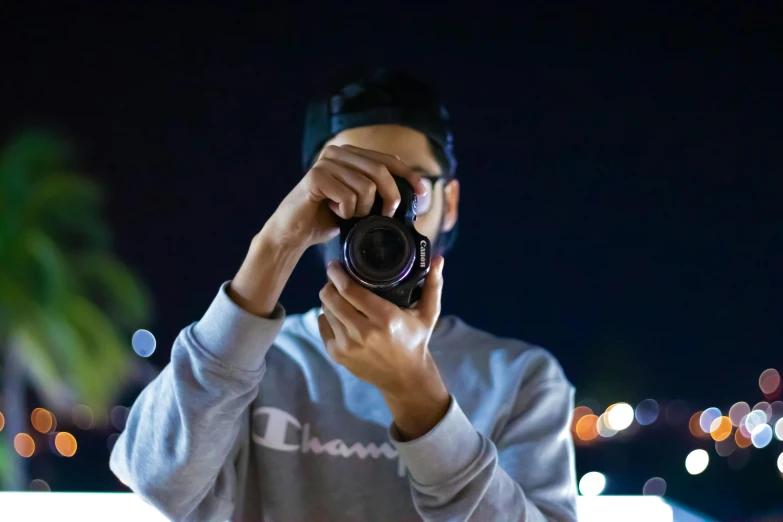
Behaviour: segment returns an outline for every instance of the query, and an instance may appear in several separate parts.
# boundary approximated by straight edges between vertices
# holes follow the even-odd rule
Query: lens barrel
[[[344,242],[342,256],[344,265],[356,279],[369,288],[386,288],[396,285],[410,273],[416,257],[415,240],[409,230],[398,221],[388,217],[375,215],[365,218],[358,222],[350,231]]]

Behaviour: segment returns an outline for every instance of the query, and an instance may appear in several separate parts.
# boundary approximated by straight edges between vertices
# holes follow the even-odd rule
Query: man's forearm
[[[410,387],[403,393],[394,395],[386,393],[384,397],[389,408],[399,435],[405,440],[414,440],[424,435],[433,429],[444,417],[450,406],[450,395],[431,356],[428,360],[428,375],[419,379],[417,387]]]
[[[244,262],[228,288],[229,295],[236,304],[248,312],[261,317],[269,317],[272,313],[289,278],[299,260],[304,252],[303,248],[284,245],[275,237],[275,231],[270,227],[265,226],[254,238]]]

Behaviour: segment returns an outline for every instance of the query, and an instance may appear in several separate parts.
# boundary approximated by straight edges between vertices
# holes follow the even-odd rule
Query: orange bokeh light
[[[52,428],[53,422],[52,415],[46,410],[42,408],[37,408],[33,410],[31,417],[31,422],[34,428],[41,433],[47,433]]]
[[[18,433],[14,439],[14,447],[18,454],[23,457],[28,458],[32,456],[35,450],[35,445],[34,441],[31,436],[25,433]]]
[[[593,414],[592,410],[586,406],[578,406],[574,409],[571,429],[572,433],[576,431],[576,426],[579,420],[586,415]]]
[[[743,435],[741,430],[739,428],[735,433],[735,442],[739,448],[746,448],[750,446],[752,442],[750,438]]]
[[[688,423],[691,434],[696,437],[705,438],[709,435],[702,430],[700,423],[702,411],[698,411],[692,415]]]
[[[710,434],[715,441],[722,441],[728,438],[731,434],[733,426],[730,417],[722,416],[713,421],[710,427]]]
[[[584,441],[590,441],[594,439],[598,436],[597,425],[598,417],[594,414],[589,414],[582,417],[578,422],[576,426],[576,434],[578,438]]]
[[[55,438],[55,446],[57,450],[62,456],[71,457],[76,453],[77,447],[77,443],[75,437],[69,433],[65,432],[59,432]]]
[[[5,421],[4,418],[3,414],[0,411],[0,431],[2,431],[3,430]]]

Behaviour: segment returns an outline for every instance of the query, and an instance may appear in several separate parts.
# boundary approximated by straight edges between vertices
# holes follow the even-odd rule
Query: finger
[[[342,297],[359,312],[363,314],[373,323],[386,326],[400,309],[396,306],[355,282],[336,261],[328,265],[327,274],[331,282]]]
[[[417,311],[424,320],[433,325],[441,313],[441,300],[443,285],[443,277],[442,273],[444,264],[444,259],[441,255],[433,260],[430,271],[425,279],[420,299],[418,303]]]
[[[346,148],[334,146],[326,146],[322,157],[358,170],[370,179],[375,184],[378,194],[383,198],[383,216],[393,216],[394,212],[399,205],[401,200],[399,190],[389,169],[384,163],[354,152]]]
[[[340,323],[345,326],[348,334],[354,339],[358,340],[362,338],[362,332],[366,331],[370,327],[370,323],[366,316],[357,311],[339,292],[331,281],[321,290],[319,295],[326,310],[328,308]]]
[[[318,325],[320,334],[326,346],[330,342],[335,340],[335,335],[324,313],[320,313],[318,317]]]
[[[346,328],[334,314],[328,306],[322,306],[323,313],[334,334],[335,339],[339,346],[347,346],[349,338]]]
[[[427,191],[426,187],[421,181],[421,176],[403,163],[398,155],[390,155],[367,149],[364,149],[350,145],[343,145],[344,148],[373,160],[381,162],[394,174],[404,178],[410,183],[416,193],[421,196],[425,195]]]
[[[312,198],[316,201],[330,200],[329,206],[336,214],[344,219],[350,219],[355,213],[357,201],[357,194],[346,185],[336,178],[329,168],[329,165],[319,161],[310,171],[309,176],[310,176],[307,188]]]
[[[376,186],[372,179],[361,172],[332,160],[326,158],[322,160],[325,167],[329,169],[333,176],[353,191],[357,197],[354,216],[364,216],[368,215],[375,201],[376,191]]]
[[[339,348],[334,333],[325,313],[323,313],[318,316],[318,325],[321,336],[324,342],[325,349],[329,355],[339,365],[343,354]]]

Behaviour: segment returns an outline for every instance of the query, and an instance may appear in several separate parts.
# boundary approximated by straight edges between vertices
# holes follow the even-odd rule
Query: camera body
[[[412,187],[405,179],[394,176],[402,200],[393,217],[382,216],[382,198],[377,196],[370,212],[367,216],[340,221],[340,231],[337,247],[332,249],[332,258],[337,257],[348,274],[357,282],[381,297],[403,308],[408,308],[420,298],[422,286],[431,264],[431,243],[427,237],[417,232],[414,226],[417,216],[417,197]]]

